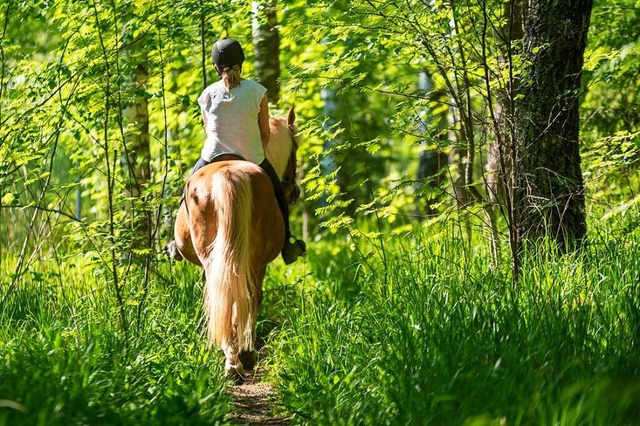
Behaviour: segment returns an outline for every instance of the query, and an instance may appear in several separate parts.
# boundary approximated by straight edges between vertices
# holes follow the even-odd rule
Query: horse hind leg
[[[252,296],[253,310],[255,316],[258,312],[263,299],[262,283],[266,274],[266,266],[259,269],[253,280]],[[255,345],[258,344],[258,350],[262,345],[257,342],[252,342],[254,347],[241,350],[238,356],[243,366],[247,370],[254,370],[258,355],[256,351]],[[252,324],[254,340],[257,335],[256,326],[256,318],[252,316]]]
[[[242,360],[238,336],[239,331],[238,328],[236,311],[236,307],[234,304],[230,332],[228,336],[228,340],[221,345],[225,356],[225,370],[227,374],[237,379],[244,379],[245,370],[245,366]]]
[[[234,378],[243,379],[245,372],[243,364],[240,360],[239,354],[236,346],[232,344],[223,349],[226,358],[225,363],[225,370],[228,375]]]

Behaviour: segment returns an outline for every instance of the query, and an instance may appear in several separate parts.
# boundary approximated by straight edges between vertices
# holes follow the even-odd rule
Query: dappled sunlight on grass
[[[334,274],[331,284],[325,273],[316,273],[336,261],[327,254],[309,258],[311,274],[300,285],[299,293],[305,293],[304,306],[296,305],[282,311],[282,327],[273,341],[273,374],[285,405],[299,423],[338,424],[564,424],[630,424],[640,419],[636,402],[640,396],[639,352],[637,342],[640,320],[640,242],[625,238],[616,247],[595,239],[585,253],[563,257],[549,250],[548,256],[532,255],[523,260],[523,277],[513,286],[508,269],[492,269],[488,254],[477,250],[470,254],[452,238],[432,242],[410,237],[387,243],[386,263],[372,255],[363,260],[353,253],[348,261],[342,259],[342,273]],[[359,273],[346,273],[360,263]]]
[[[119,326],[113,297],[106,282],[84,268],[61,268],[59,276],[50,277],[51,268],[37,264],[31,280],[24,279],[3,306],[2,327],[0,331],[0,399],[16,404],[0,406],[0,424],[14,425],[19,424],[210,424],[223,421],[229,413],[230,403],[225,390],[221,356],[207,347],[201,327],[202,307],[197,268],[191,270],[160,264],[157,277],[153,282],[138,324],[131,323],[126,331]],[[128,305],[129,318],[136,318],[137,304]]]

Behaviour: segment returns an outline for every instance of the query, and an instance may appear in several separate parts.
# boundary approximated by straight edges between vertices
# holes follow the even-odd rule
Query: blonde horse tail
[[[252,291],[253,285],[249,265],[249,236],[252,208],[252,189],[248,174],[237,170],[224,169],[213,175],[211,186],[211,195],[216,211],[217,233],[212,245],[205,267],[206,281],[204,291],[205,310],[207,318],[207,329],[209,341],[223,349],[227,358],[237,360],[238,351],[253,350],[254,301]]]

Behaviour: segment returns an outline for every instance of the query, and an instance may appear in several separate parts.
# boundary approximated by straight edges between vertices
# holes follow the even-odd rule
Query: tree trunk
[[[523,36],[522,7],[522,0],[512,0],[505,3],[503,7],[503,12],[506,19],[506,23],[495,36],[497,40],[504,41],[499,44],[500,51],[499,62],[501,72],[507,71],[508,78],[504,86],[496,91],[496,103],[491,115],[494,127],[494,141],[490,144],[487,154],[487,188],[489,200],[495,204],[505,204],[508,190],[505,186],[505,180],[510,175],[512,159],[510,154],[513,149],[514,136],[513,113],[514,106],[513,101],[518,92],[518,78],[513,72],[513,59],[514,53],[513,42],[522,40]]]
[[[132,199],[140,199],[144,189],[151,179],[149,125],[148,101],[144,95],[148,74],[145,64],[145,60],[141,60],[136,67],[131,77],[132,85],[137,94],[136,100],[125,109],[125,114],[127,125],[126,141],[127,145],[126,153],[129,177],[131,183],[130,188]],[[147,246],[147,238],[151,229],[150,212],[140,210],[134,206],[133,212],[134,216],[133,221],[137,236],[136,246]],[[136,205],[141,206],[142,202]]]
[[[280,74],[279,47],[279,34],[277,28],[277,0],[254,0],[252,4],[253,12],[253,29],[254,63],[257,80],[268,90],[269,99],[275,106],[279,102],[280,90],[279,80]]]
[[[491,253],[494,266],[498,264],[500,256],[500,246],[498,241],[497,220],[500,213],[504,214],[508,225],[513,277],[517,277],[519,273],[518,250],[519,252],[518,232],[514,216],[512,187],[513,167],[515,156],[515,147],[514,106],[513,101],[518,92],[518,77],[514,70],[515,42],[520,42],[523,37],[523,19],[522,0],[511,0],[503,4],[504,26],[494,32],[494,38],[498,40],[500,73],[507,76],[506,81],[493,92],[488,92],[490,116],[493,126],[494,139],[489,145],[487,152],[486,175],[486,183],[488,199],[488,205],[484,212],[487,222],[491,224]],[[485,8],[485,24],[488,28],[488,14]],[[490,75],[487,67],[487,80]],[[495,107],[492,100],[495,99]],[[492,89],[488,86],[488,91]]]
[[[593,0],[529,0],[524,21],[523,56],[527,65],[520,82],[519,97],[515,102],[515,142],[516,154],[514,199],[520,246],[521,251],[523,241],[529,239],[535,240],[546,237],[557,243],[561,249],[578,248],[586,233],[584,190],[579,149],[579,117],[578,113],[583,59]]]

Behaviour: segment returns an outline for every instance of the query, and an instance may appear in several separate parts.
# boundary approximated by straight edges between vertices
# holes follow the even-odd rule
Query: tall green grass
[[[437,230],[435,226],[404,235],[383,235],[384,240],[326,238],[310,244],[310,254],[292,268],[277,261],[269,267],[258,331],[268,342],[262,358],[279,393],[278,406],[297,424],[400,424],[617,425],[640,424],[640,214],[630,212],[624,217],[591,226],[591,241],[582,255],[560,256],[544,245],[522,262],[522,278],[514,286],[507,267],[493,269],[483,244],[471,245],[457,237],[455,227]],[[155,270],[147,298],[127,293],[128,332],[121,330],[113,293],[98,271],[73,258],[54,262],[44,259],[32,266],[2,307],[0,319],[0,425],[149,424],[228,424],[231,409],[219,351],[207,349],[202,322],[202,293],[199,270],[185,263],[160,262]],[[3,291],[9,279],[11,261],[5,261],[0,281]],[[136,320],[139,300],[144,300],[139,324]]]
[[[102,279],[91,268],[63,266],[44,261],[32,267],[5,302],[0,319],[0,425],[152,424],[223,424],[231,409],[219,354],[206,347],[202,324],[202,301],[199,271],[187,265],[160,264],[142,312],[139,325],[135,323],[137,308],[134,302],[127,307],[131,323],[127,333],[120,327],[116,313],[115,299]],[[3,271],[3,279],[9,276]]]
[[[373,243],[358,252],[332,244],[333,256],[326,251],[310,253],[306,267],[309,273],[298,287],[299,299],[282,312],[282,325],[271,341],[271,371],[284,405],[296,424],[403,424],[530,425],[628,425],[640,423],[640,229],[625,222],[615,229],[599,228],[586,251],[579,255],[561,256],[544,246],[524,259],[522,277],[514,286],[507,269],[492,270],[487,252],[465,249],[466,243],[451,235],[438,238],[415,234],[387,240],[383,257]],[[351,282],[344,274],[331,284],[319,270],[338,264],[351,273]],[[347,291],[335,289],[343,284]]]

